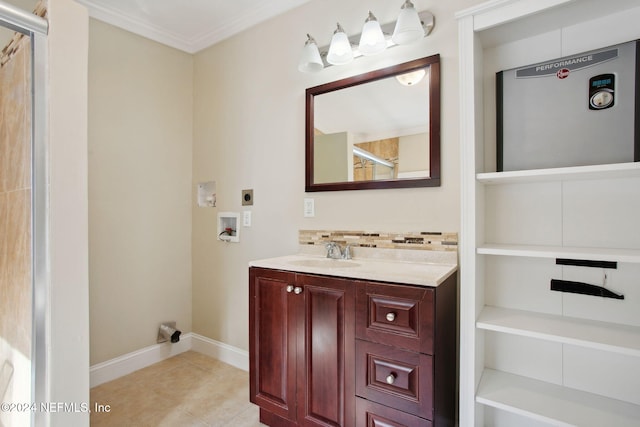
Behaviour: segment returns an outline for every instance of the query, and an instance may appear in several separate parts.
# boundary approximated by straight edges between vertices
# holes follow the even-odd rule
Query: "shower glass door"
[[[36,199],[36,193],[41,191],[35,183],[44,172],[34,170],[44,157],[43,146],[34,136],[43,132],[34,130],[34,123],[42,119],[35,109],[35,72],[34,53],[35,47],[33,30],[23,27],[21,15],[27,15],[27,22],[32,18],[25,12],[20,11],[0,1],[0,142],[0,400],[3,406],[0,416],[0,427],[39,425],[34,411],[24,409],[23,405],[37,402],[37,390],[43,383],[36,379],[37,361],[42,349],[36,326],[45,318],[41,310],[34,308],[39,302],[37,297],[41,294],[36,279],[42,266],[36,266],[41,260],[34,247],[41,243],[43,224],[36,228],[37,222],[42,222],[43,213],[36,213],[35,207],[43,208],[42,200]]]
[[[5,43],[0,60],[0,252],[0,370],[0,392],[3,401],[10,404],[20,402],[31,402],[31,372],[32,319],[31,230],[32,221],[31,212],[31,49],[30,37],[2,28],[2,39]],[[5,426],[16,425],[30,425],[30,413],[11,410],[0,412],[0,423]]]

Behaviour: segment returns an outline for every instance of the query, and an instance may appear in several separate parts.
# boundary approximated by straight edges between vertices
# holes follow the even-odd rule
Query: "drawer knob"
[[[293,292],[297,295],[301,294],[303,290],[302,287],[295,287],[293,291]]]
[[[293,285],[289,285],[286,287],[286,291],[289,293],[290,293],[294,291],[294,287]]]
[[[386,314],[386,320],[390,322],[393,322],[395,320],[396,316],[396,314],[392,312]]]
[[[393,372],[386,377],[386,380],[387,384],[391,385],[394,384],[396,377],[396,376]]]

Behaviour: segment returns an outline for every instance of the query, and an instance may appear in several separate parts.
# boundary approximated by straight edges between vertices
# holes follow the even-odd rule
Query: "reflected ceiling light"
[[[337,27],[333,35],[327,57],[328,62],[333,65],[342,65],[351,62],[354,57],[350,42],[344,30],[338,22]]]
[[[378,21],[370,10],[368,16],[365,22],[361,35],[359,45],[359,50],[362,55],[368,56],[377,54],[385,50],[387,46],[387,42]]]
[[[419,40],[425,36],[425,32],[420,18],[413,4],[410,0],[406,0],[401,9],[392,37],[392,41],[396,44],[407,44]]]
[[[397,22],[386,23],[381,25],[371,11],[370,11],[360,34],[349,37],[338,22],[329,46],[324,46],[319,49],[314,39],[309,34],[298,65],[298,69],[303,72],[316,72],[328,66],[347,64],[357,57],[375,55],[386,49],[402,44],[408,44],[419,40],[429,35],[434,26],[434,15],[427,11],[417,13],[411,0],[406,0],[402,6]],[[358,48],[354,48],[359,41]]]
[[[324,64],[321,58],[319,50],[316,42],[313,37],[307,34],[307,40],[305,43],[300,60],[298,67],[299,71],[304,72],[315,72],[319,71],[324,68]]]
[[[425,69],[418,69],[418,70],[402,74],[396,76],[397,81],[401,84],[405,86],[412,86],[418,83],[425,77],[426,73]]]

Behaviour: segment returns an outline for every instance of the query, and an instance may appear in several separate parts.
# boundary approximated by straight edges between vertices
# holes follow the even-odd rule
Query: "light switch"
[[[243,211],[243,226],[245,227],[249,227],[251,226],[252,218],[251,211]]]
[[[304,201],[304,217],[315,217],[315,212],[314,199],[312,198],[305,198]]]

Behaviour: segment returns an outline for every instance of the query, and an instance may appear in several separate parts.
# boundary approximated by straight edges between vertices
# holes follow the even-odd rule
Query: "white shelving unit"
[[[477,253],[483,255],[513,256],[518,257],[551,258],[551,259],[564,258],[583,260],[594,260],[633,263],[640,263],[640,250],[632,249],[600,248],[585,248],[575,247],[553,246],[519,245],[511,244],[483,244],[477,247]]]
[[[487,185],[496,184],[522,183],[595,179],[603,179],[636,177],[640,177],[640,163],[622,163],[618,164],[586,166],[531,170],[502,172],[482,173],[477,173],[477,181]]]
[[[637,427],[640,414],[640,408],[636,405],[626,403],[619,400],[604,398],[595,394],[583,392],[520,376],[485,368],[478,390],[476,400],[481,404],[508,411],[533,420],[556,426],[594,426]]]
[[[495,307],[485,305],[476,323],[476,328],[481,329],[552,341],[633,356],[640,357],[640,327],[627,326],[611,323],[601,322],[569,317]]]
[[[456,14],[459,21],[461,165],[462,173],[462,217],[460,241],[461,307],[460,426],[640,426],[640,216],[640,163],[629,163],[506,172],[495,172],[495,75],[497,71],[621,43],[640,38],[640,2],[629,0],[612,0],[605,2],[594,0],[494,0]],[[549,291],[550,278],[594,282],[606,272],[605,284],[626,296],[621,300]],[[556,258],[618,262],[616,270],[556,265]]]

